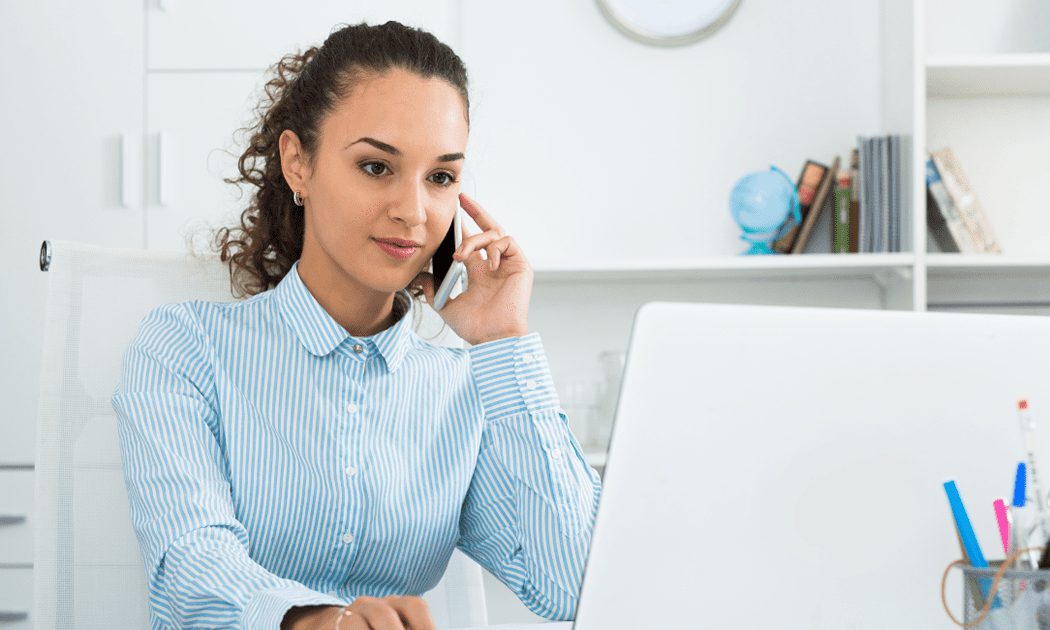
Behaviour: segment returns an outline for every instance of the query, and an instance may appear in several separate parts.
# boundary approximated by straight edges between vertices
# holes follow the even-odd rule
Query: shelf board
[[[916,257],[911,253],[889,254],[814,254],[758,256],[729,256],[702,258],[690,261],[640,264],[607,263],[599,262],[585,268],[534,268],[534,279],[539,282],[572,282],[652,280],[756,279],[833,278],[870,278],[883,273],[910,273]]]
[[[1025,53],[1021,54],[1004,54],[932,57],[926,60],[927,96],[1025,95],[1050,95],[1050,53]]]
[[[1023,257],[992,253],[986,254],[931,253],[929,253],[927,257],[927,265],[932,268],[962,268],[1033,269],[1045,269],[1050,270],[1050,257]]]
[[[1026,257],[997,254],[968,254],[932,253],[927,255],[928,275],[932,277],[984,277],[1009,275],[1018,279],[1028,277],[1044,277],[1050,279],[1050,257]]]

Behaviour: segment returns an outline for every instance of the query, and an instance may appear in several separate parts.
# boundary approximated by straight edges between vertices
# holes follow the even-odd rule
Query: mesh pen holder
[[[1030,548],[1011,553],[1005,560],[989,562],[990,568],[975,568],[963,560],[954,561],[945,569],[941,585],[941,598],[946,612],[953,622],[965,628],[1004,630],[1039,630],[1050,629],[1050,569],[1012,569],[1019,555],[1034,552],[1038,555],[1042,548]],[[948,576],[955,567],[962,571],[963,583],[963,619],[959,620],[948,605],[946,590]]]

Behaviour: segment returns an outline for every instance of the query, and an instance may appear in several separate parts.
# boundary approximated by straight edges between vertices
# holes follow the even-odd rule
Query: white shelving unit
[[[905,176],[908,193],[904,209],[907,253],[895,254],[814,254],[762,257],[701,257],[676,264],[631,265],[607,261],[571,269],[536,268],[537,307],[545,332],[567,326],[564,305],[557,326],[542,302],[547,299],[561,303],[575,295],[607,303],[610,323],[596,327],[592,320],[549,343],[551,355],[561,343],[584,346],[588,338],[622,329],[621,348],[625,348],[633,312],[644,300],[663,299],[908,310],[971,311],[1050,315],[1050,207],[1050,31],[1050,26],[1028,25],[1023,15],[1031,8],[1020,0],[994,5],[973,0],[888,0],[881,5],[882,129],[877,133],[900,133],[913,139]],[[927,235],[925,169],[926,152],[946,145],[954,148],[1002,244],[1003,253],[970,255],[941,253]],[[569,373],[588,369],[587,363],[555,356],[554,366],[570,365]],[[594,466],[604,466],[604,449],[591,448],[587,457]],[[1046,29],[1046,38],[1025,29]],[[1045,50],[1034,49],[1034,43],[1044,42]],[[872,130],[857,129],[859,135],[873,134]],[[1025,30],[1016,36],[1009,29]]]

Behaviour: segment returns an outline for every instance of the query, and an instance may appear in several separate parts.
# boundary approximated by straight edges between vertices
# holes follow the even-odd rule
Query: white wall
[[[468,157],[474,177],[464,187],[499,214],[539,268],[636,257],[657,262],[739,252],[738,230],[727,212],[731,187],[744,174],[776,164],[794,177],[807,157],[828,162],[836,153],[847,159],[858,134],[880,131],[879,13],[878,2],[744,0],[732,20],[712,37],[687,47],[667,49],[646,46],[624,37],[603,19],[595,2],[547,0],[525,3],[464,0],[463,51],[473,85],[472,128]],[[549,224],[527,219],[531,214],[556,218]]]

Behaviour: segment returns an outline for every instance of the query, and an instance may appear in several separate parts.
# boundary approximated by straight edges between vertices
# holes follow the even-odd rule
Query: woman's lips
[[[413,256],[420,247],[404,247],[381,241],[375,240],[380,249],[392,257],[398,260],[405,260]]]

